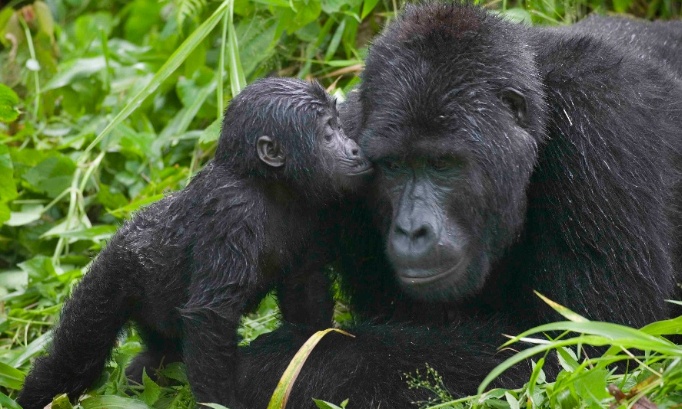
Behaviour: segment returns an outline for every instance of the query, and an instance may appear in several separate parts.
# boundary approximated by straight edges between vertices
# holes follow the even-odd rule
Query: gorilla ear
[[[256,146],[257,153],[261,161],[267,165],[275,168],[282,167],[285,162],[285,157],[282,151],[279,143],[268,136],[265,135],[258,138]]]
[[[511,110],[513,114],[515,119],[519,125],[527,125],[527,103],[525,98],[521,92],[512,88],[505,88],[501,93],[500,98],[505,105]]]

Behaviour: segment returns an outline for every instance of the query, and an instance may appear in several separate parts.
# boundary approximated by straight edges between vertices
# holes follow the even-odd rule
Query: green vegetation
[[[357,83],[367,44],[402,5],[400,0],[232,0],[217,2],[202,0],[46,0],[29,3],[13,0],[0,13],[0,408],[18,408],[13,401],[32,360],[45,346],[62,304],[91,261],[120,224],[136,210],[183,186],[212,155],[219,128],[218,119],[229,101],[244,85],[267,74],[317,79],[340,97]],[[669,321],[637,331],[595,323],[576,325],[560,324],[544,330],[569,330],[586,333],[577,338],[561,338],[548,343],[536,340],[538,350],[556,349],[564,369],[556,383],[546,383],[540,354],[533,377],[522,390],[496,391],[436,407],[488,406],[493,408],[603,406],[616,401],[606,393],[606,384],[616,384],[613,394],[645,406],[642,395],[665,407],[679,407],[682,397],[681,350],[659,337],[662,333],[680,331],[682,321]],[[131,329],[124,335],[102,380],[80,404],[84,408],[118,407],[133,408],[192,408],[193,400],[181,365],[167,365],[162,386],[145,377],[143,385],[128,385],[121,368],[140,350],[139,340]],[[679,0],[536,0],[518,1],[497,0],[483,3],[513,19],[540,24],[569,23],[592,11],[628,13],[647,18],[669,18],[681,15]],[[611,354],[585,364],[572,345],[612,345],[620,351],[639,348],[636,370],[626,377],[615,377],[604,366],[615,359]],[[268,297],[256,313],[244,318],[241,333],[245,342],[279,325],[274,301]],[[411,387],[432,387],[439,403],[450,399],[434,372],[408,377]],[[64,396],[54,401],[53,408],[71,408]],[[320,407],[339,407],[319,402]]]

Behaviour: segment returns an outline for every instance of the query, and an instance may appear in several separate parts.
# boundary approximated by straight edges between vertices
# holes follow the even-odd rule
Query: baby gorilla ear
[[[528,119],[528,115],[527,113],[528,109],[526,99],[520,91],[512,88],[505,88],[501,93],[500,97],[502,101],[512,112],[517,123],[522,126],[527,125]]]
[[[268,136],[265,135],[258,138],[256,147],[258,155],[261,161],[267,165],[275,168],[284,166],[285,161],[285,157],[282,151],[279,143]]]

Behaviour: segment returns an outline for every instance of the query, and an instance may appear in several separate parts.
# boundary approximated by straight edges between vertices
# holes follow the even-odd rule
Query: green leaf
[[[166,409],[180,409],[195,408],[196,406],[194,398],[192,394],[188,385],[183,385],[185,386],[180,387],[175,397],[170,404]]]
[[[61,65],[58,73],[54,75],[42,89],[43,92],[72,84],[75,80],[83,78],[89,78],[107,68],[105,59],[102,55],[97,57],[89,58],[81,58],[69,61]]]
[[[76,217],[69,219],[65,219],[61,222],[55,225],[41,235],[40,238],[67,237],[70,232],[76,231],[77,236],[83,234],[86,230],[92,228],[86,214],[80,214],[80,218]],[[94,235],[96,235],[100,232],[95,232]]]
[[[527,384],[529,398],[530,397],[532,401],[535,394],[537,384],[544,384],[546,381],[545,373],[542,369],[545,362],[545,357],[539,359],[537,363],[533,362],[533,370],[531,374],[530,378]],[[539,402],[534,401],[535,406],[537,407]]]
[[[28,275],[26,272],[19,269],[14,269],[12,270],[8,270],[0,271],[0,287],[3,287],[7,289],[15,289],[22,288],[26,286],[28,282]]]
[[[112,209],[111,212],[112,215],[122,218],[127,217],[132,213],[136,211],[145,206],[155,202],[163,198],[164,197],[163,193],[147,197],[143,197],[134,201],[123,207],[116,209]]]
[[[76,230],[72,230],[56,234],[57,236],[67,238],[78,240],[86,240],[97,241],[106,240],[113,236],[118,229],[118,227],[113,225],[97,225],[90,228]],[[45,233],[44,236],[49,236],[52,234]]]
[[[353,8],[359,5],[363,0],[321,0],[321,6],[322,10],[327,14],[331,14],[335,13],[339,11],[346,6],[346,8]]]
[[[129,202],[127,198],[122,193],[118,192],[112,192],[111,188],[107,185],[102,184],[98,193],[97,194],[97,199],[99,203],[109,210],[113,209],[117,209],[127,205]]]
[[[520,409],[519,401],[509,392],[505,392],[504,396],[509,405],[510,409]]]
[[[8,220],[10,219],[11,212],[9,207],[4,203],[0,202],[0,226]]]
[[[354,336],[342,330],[331,328],[324,330],[318,331],[309,338],[300,348],[290,362],[288,366],[280,379],[267,408],[270,409],[284,409],[291,391],[294,383],[304,364],[308,357],[315,347],[324,336],[331,332],[337,332],[347,336],[353,337]]]
[[[533,362],[533,370],[530,377],[529,381],[530,387],[529,385],[529,390],[536,384],[542,384],[546,382],[546,377],[542,369],[545,362],[545,357],[539,359],[537,363]]]
[[[200,405],[206,406],[215,409],[230,409],[222,405],[213,403],[200,403]]]
[[[311,22],[315,21],[320,15],[322,11],[320,0],[292,0],[292,4],[295,9],[290,8],[282,9],[276,14],[281,28],[291,34]]]
[[[538,326],[515,337],[503,345],[503,348],[532,334],[556,331],[568,331],[593,335],[583,335],[572,338],[545,342],[533,347],[520,351],[500,364],[491,371],[479,386],[478,393],[482,393],[489,384],[502,373],[516,364],[525,360],[537,354],[562,347],[575,345],[616,346],[627,349],[631,348],[654,351],[675,356],[682,356],[682,346],[678,346],[665,339],[655,337],[638,330],[621,325],[603,322],[560,322]]]
[[[17,191],[13,175],[14,171],[11,156],[9,152],[9,148],[4,144],[0,144],[0,202],[5,203],[17,198]],[[0,92],[1,94],[3,85],[0,83]]]
[[[162,376],[184,383],[187,383],[188,381],[184,364],[177,362],[172,362],[165,366],[160,372]]]
[[[517,23],[521,23],[527,25],[532,25],[532,19],[530,13],[522,8],[514,8],[503,11],[499,14],[510,22]]]
[[[12,360],[7,363],[13,367],[19,367],[36,355],[45,351],[46,346],[48,345],[51,340],[52,336],[52,331],[43,334],[37,338],[32,341],[21,354],[12,359]]]
[[[52,259],[41,255],[39,255],[18,264],[19,268],[27,273],[30,279],[41,280],[48,277],[57,275]]]
[[[677,335],[682,334],[682,316],[678,316],[678,317],[671,319],[659,321],[652,323],[641,328],[640,331],[652,335]]]
[[[92,396],[82,400],[79,404],[85,409],[150,409],[150,407],[141,401],[135,399],[112,395],[102,395],[98,396]]]
[[[607,378],[610,372],[606,369],[602,369],[596,368],[584,373],[574,381],[573,386],[577,394],[583,399],[594,404],[599,405],[601,400],[609,397],[610,396],[607,390]]]
[[[30,184],[36,191],[45,192],[50,198],[55,198],[66,189],[70,187],[73,175],[76,169],[76,165],[69,157],[62,155],[54,155],[44,160],[34,167],[28,170],[23,176],[24,180]]]
[[[540,293],[536,291],[533,292],[556,311],[568,320],[576,322],[589,322],[588,319],[557,303],[551,300]]]
[[[198,18],[206,5],[206,0],[179,0],[176,3],[177,7],[176,15],[179,24],[181,27],[186,18],[194,19]]]
[[[571,349],[562,347],[556,349],[557,355],[558,353],[559,362],[563,369],[569,372],[573,372],[577,370],[580,365],[577,361],[575,355]]]
[[[9,34],[16,38],[19,36],[12,34],[15,30],[18,24],[15,11],[13,7],[5,7],[0,10],[0,44],[4,45],[8,49],[12,44],[6,34]]]
[[[54,21],[49,6],[45,2],[41,1],[36,1],[32,4],[38,21],[38,25],[40,30],[45,33],[51,38],[53,37],[54,33]]]
[[[330,61],[333,57],[337,50],[343,35],[345,28],[346,22],[345,18],[338,26],[330,42],[324,57],[324,61]]]
[[[109,36],[115,24],[114,18],[110,13],[102,11],[92,13],[88,13],[78,17],[72,25],[73,35],[77,48],[86,48],[92,43],[94,35],[101,33],[103,33],[105,37]]]
[[[166,61],[149,83],[130,100],[126,105],[98,135],[82,153],[83,160],[88,157],[88,153],[106,136],[142,104],[146,98],[154,92],[183,62],[204,39],[210,34],[213,29],[220,21],[227,9],[232,5],[234,0],[224,0],[211,16],[188,37]]]
[[[17,107],[19,99],[16,93],[10,88],[5,85],[0,83],[0,121],[5,122],[11,122],[15,121],[18,117],[20,113]]]
[[[284,0],[252,0],[256,3],[264,4],[264,5],[277,7],[282,8],[288,8],[290,7],[290,3],[288,1]]]
[[[217,141],[219,137],[221,128],[221,122],[222,124],[221,118],[217,118],[216,120],[212,122],[209,126],[205,128],[200,137],[199,142],[203,144],[215,141]]]
[[[143,374],[142,382],[144,387],[144,389],[140,396],[147,405],[152,406],[159,399],[161,392],[159,385],[155,383],[152,379],[147,376],[146,370]]]
[[[62,394],[54,398],[51,404],[51,409],[73,409],[73,406],[72,406],[68,397],[67,394]]]
[[[313,397],[313,400],[317,407],[321,409],[342,409],[342,407],[336,405],[322,400],[314,399]]]
[[[639,330],[622,325],[604,322],[591,321],[585,322],[573,322],[566,321],[541,325],[533,328],[520,334],[504,344],[504,347],[532,334],[555,331],[569,331],[586,334],[594,335],[603,339],[598,341],[600,346],[609,343],[618,344],[626,348],[631,347],[642,349],[649,349],[664,353],[678,354],[682,354],[682,346],[678,346],[663,338],[656,337]],[[558,345],[563,343],[563,341],[553,341],[548,344],[554,344]]]
[[[360,18],[364,20],[371,12],[376,6],[378,4],[379,0],[365,0],[363,6]]]
[[[9,226],[21,226],[29,224],[41,218],[41,216],[45,206],[38,204],[28,204],[22,206],[20,211],[15,211],[11,212],[10,218],[5,224]]]
[[[238,38],[240,62],[242,62],[242,69],[245,76],[248,76],[266,60],[275,54],[275,48],[277,44],[277,20],[273,18],[265,18],[258,16],[254,16],[254,18],[249,20],[243,20],[237,25],[236,30]]]
[[[22,387],[25,375],[22,371],[18,370],[7,364],[0,362],[0,386],[6,387],[12,389],[19,389]]]
[[[135,0],[126,7],[127,14],[124,25],[125,38],[130,41],[141,44],[146,36],[152,31],[153,27],[161,23],[160,14],[162,3],[157,1],[139,0]]]
[[[615,11],[619,13],[623,13],[627,11],[630,7],[633,1],[634,0],[613,0],[613,7]]]
[[[182,100],[187,101],[187,106],[179,111],[162,131],[155,142],[155,144],[162,144],[172,137],[185,133],[189,126],[201,107],[211,94],[215,92],[217,81],[212,80],[202,87],[197,86],[195,81],[179,81],[178,86],[178,93]]]
[[[20,405],[6,395],[4,393],[0,392],[0,407],[4,409],[22,409]]]
[[[240,56],[237,36],[233,21],[233,4],[231,1],[229,9],[225,10],[225,14],[223,24],[227,26],[228,50],[228,65],[231,91],[234,98],[246,85],[246,81]]]

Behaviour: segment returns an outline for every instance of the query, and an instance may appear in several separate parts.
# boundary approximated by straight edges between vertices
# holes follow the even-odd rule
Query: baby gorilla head
[[[289,185],[297,191],[306,192],[309,197],[327,198],[343,191],[355,190],[372,170],[371,165],[361,153],[357,144],[346,136],[341,128],[335,101],[317,82],[310,83],[296,79],[266,78],[249,85],[232,101],[225,115],[215,161],[220,164],[231,167],[237,175],[275,180]]]

